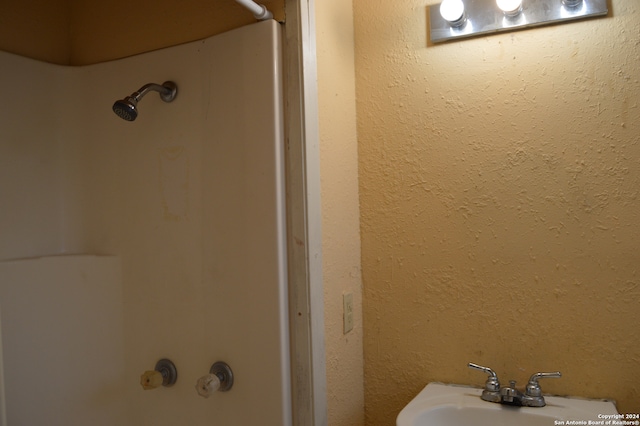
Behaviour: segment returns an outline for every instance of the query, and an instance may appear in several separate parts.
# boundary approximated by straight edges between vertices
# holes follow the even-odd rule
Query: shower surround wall
[[[2,334],[30,339],[15,323],[16,309],[7,308],[22,288],[20,270],[40,270],[41,286],[65,289],[76,299],[59,297],[60,318],[24,309],[23,313],[56,326],[72,308],[87,303],[100,309],[89,309],[87,315],[104,308],[93,292],[78,296],[73,284],[97,291],[104,275],[111,277],[105,291],[111,304],[105,315],[115,318],[110,335],[64,336],[54,343],[64,363],[64,351],[58,347],[71,340],[70,352],[99,343],[108,337],[116,345],[110,357],[95,355],[94,363],[84,362],[67,380],[79,382],[81,375],[96,370],[94,402],[116,397],[123,404],[120,422],[96,418],[92,424],[290,425],[290,412],[286,272],[284,238],[283,147],[281,102],[280,27],[273,21],[266,21],[201,41],[103,64],[77,68],[57,67],[6,54],[0,56],[2,74],[16,102],[2,104],[0,151],[0,188],[4,204],[0,214],[0,306]],[[139,103],[139,119],[129,124],[111,112],[111,103],[148,83],[174,80],[179,87],[177,99],[168,105],[152,92]],[[204,399],[198,396],[194,387],[197,378],[207,373],[212,363],[220,360],[228,362],[236,375],[233,390]],[[178,382],[172,387],[143,392],[138,377],[163,356],[172,359],[178,368]],[[2,353],[5,373],[15,366],[29,372],[15,347],[4,341]],[[10,402],[18,380],[4,376],[9,426],[21,415]],[[50,407],[47,424],[71,424],[74,420]],[[44,365],[29,365],[38,376],[17,378],[25,382],[41,376]],[[30,297],[40,299],[36,281],[30,279]],[[109,370],[114,379],[107,384],[101,370]],[[30,400],[31,407],[47,401]],[[82,323],[85,317],[71,318]]]

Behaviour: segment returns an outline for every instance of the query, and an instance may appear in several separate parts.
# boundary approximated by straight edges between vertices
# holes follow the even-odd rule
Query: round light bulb
[[[461,26],[464,22],[464,5],[462,0],[443,0],[440,6],[440,13],[443,19],[444,19],[454,26]]]
[[[513,16],[519,14],[521,10],[522,6],[522,0],[496,0],[497,6],[506,14],[504,15]]]

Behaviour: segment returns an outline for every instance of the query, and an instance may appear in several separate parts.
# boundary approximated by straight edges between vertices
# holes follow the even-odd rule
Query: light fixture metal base
[[[583,0],[578,4],[574,6],[576,0],[565,0],[566,5],[560,0],[527,0],[523,1],[521,13],[515,16],[507,16],[497,6],[495,0],[464,0],[466,23],[460,27],[452,27],[439,13],[439,4],[429,6],[430,38],[431,42],[435,43],[487,34],[560,23],[581,19],[606,16],[608,12],[607,0]]]

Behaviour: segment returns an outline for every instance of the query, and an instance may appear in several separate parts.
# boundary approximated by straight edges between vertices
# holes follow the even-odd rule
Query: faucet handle
[[[481,366],[477,364],[469,362],[468,367],[482,371],[489,375],[488,379],[485,383],[485,390],[493,392],[496,392],[500,390],[500,384],[496,373],[491,369],[487,367]]]
[[[536,373],[531,376],[528,383],[526,387],[526,395],[529,396],[538,397],[542,396],[542,392],[538,380],[542,378],[559,378],[563,375],[558,371],[556,372],[547,372],[549,373],[542,372]]]

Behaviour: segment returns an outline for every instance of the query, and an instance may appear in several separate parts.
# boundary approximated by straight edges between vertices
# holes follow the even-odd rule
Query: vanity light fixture
[[[502,11],[505,15],[511,17],[516,16],[522,12],[522,0],[496,0],[497,5]]]
[[[451,27],[463,27],[466,21],[465,10],[464,4],[462,0],[443,0],[439,7],[440,14],[443,19],[448,22]]]
[[[456,39],[545,25],[565,23],[580,19],[602,17],[608,14],[607,0],[444,0],[440,3],[429,6],[430,41],[436,43]]]

